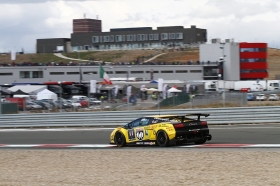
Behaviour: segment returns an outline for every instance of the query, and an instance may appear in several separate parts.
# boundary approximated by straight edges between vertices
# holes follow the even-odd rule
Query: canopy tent
[[[158,82],[154,80],[150,81],[151,84],[157,84]]]
[[[13,92],[2,87],[1,92],[2,95],[12,95],[13,93]]]
[[[39,100],[43,100],[45,99],[50,100],[57,101],[57,94],[55,94],[55,93],[48,90],[49,89],[45,89],[37,93],[36,97],[37,95],[37,98],[35,99]]]
[[[183,92],[181,91],[183,90],[179,90],[173,87],[167,90],[167,91],[171,93]]]
[[[29,95],[29,94],[19,89],[15,91],[14,90],[13,95]]]
[[[47,88],[47,86],[45,85],[16,85],[10,88],[7,89],[10,90],[14,92],[20,89],[22,91],[30,95],[35,95],[39,92]]]
[[[150,94],[154,92],[158,92],[158,89],[154,88],[150,88],[146,90],[148,94]]]

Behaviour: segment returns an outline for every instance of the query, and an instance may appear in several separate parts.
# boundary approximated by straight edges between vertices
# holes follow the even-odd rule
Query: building
[[[197,28],[194,24],[189,28],[185,28],[182,26],[174,26],[158,27],[154,31],[152,27],[124,28],[116,28],[112,29],[108,32],[102,32],[102,21],[97,19],[83,19],[73,19],[73,33],[71,33],[71,37],[65,41],[59,42],[57,41],[65,38],[37,39],[37,53],[51,53],[54,51],[62,51],[64,52],[96,50],[112,50],[133,49],[158,48],[182,46],[195,43],[203,43],[207,41],[207,30],[205,29]],[[57,50],[59,45],[59,49],[63,48],[65,50]],[[65,43],[69,41],[69,46]]]
[[[71,43],[73,51],[78,50],[99,50],[122,49],[128,49],[151,48],[168,47],[183,46],[187,44],[194,43],[203,43],[207,41],[207,33],[206,29],[195,28],[197,27],[193,25],[191,28],[185,28],[182,26],[158,27],[154,30],[150,27],[126,28],[110,29],[110,32],[90,33],[71,33]]]
[[[77,66],[16,66],[14,67],[10,67],[0,68],[0,85],[16,83],[35,83],[66,81],[74,81],[79,82],[81,77],[83,81],[88,81],[92,80],[103,81],[100,77],[99,66],[81,66],[81,68]],[[159,78],[163,78],[165,80],[179,80],[183,81],[198,80],[204,80],[204,67],[208,67],[210,66],[217,67],[217,64],[212,64],[198,65],[195,64],[191,65],[133,65],[129,66],[125,65],[113,66],[102,66],[110,78],[127,77],[137,77],[142,78],[145,80],[151,80],[151,72],[153,72],[153,79],[156,80]],[[216,79],[217,79],[217,74],[215,75]]]
[[[245,43],[239,43],[240,53],[240,79],[243,80],[259,79],[263,79],[268,77],[268,73],[267,54],[267,43],[247,43],[243,42]]]
[[[90,32],[94,33],[98,33],[102,32],[102,22],[101,20],[93,19],[74,19],[73,22],[73,33],[90,33]]]
[[[71,48],[70,49],[71,45],[70,38],[50,38],[48,39],[37,39],[36,49],[37,53],[46,53],[63,52],[69,52]]]
[[[215,39],[209,44],[200,44],[200,62],[212,61],[217,61],[219,64],[219,68],[218,72],[219,74],[219,78],[225,80],[252,80],[263,79],[268,77],[267,66],[267,43],[244,43],[246,42],[239,43],[226,39],[224,43],[219,39]],[[217,69],[208,69],[209,72],[217,72]]]

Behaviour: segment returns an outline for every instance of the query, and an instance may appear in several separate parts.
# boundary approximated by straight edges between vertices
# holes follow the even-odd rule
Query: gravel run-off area
[[[42,185],[51,186],[96,186],[103,185],[107,186],[120,185],[128,186],[137,185],[154,186],[161,185],[178,185],[205,186],[209,185],[218,186],[243,185],[247,186],[280,185],[280,150],[276,149],[221,149],[167,148],[130,148],[117,149],[87,149],[83,150],[69,149],[68,150],[58,149],[47,150],[41,149],[0,149],[0,186],[38,186]]]

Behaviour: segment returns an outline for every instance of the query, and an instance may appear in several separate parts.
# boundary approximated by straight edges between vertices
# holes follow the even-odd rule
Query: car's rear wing
[[[201,113],[191,113],[193,114],[179,115],[169,115],[157,116],[157,117],[166,119],[170,119],[171,120],[176,118],[180,118],[180,120],[184,121],[185,118],[191,116],[197,116],[197,119],[196,120],[200,121],[200,117],[203,116],[207,117],[211,114]]]
[[[187,114],[185,115],[186,117],[191,116],[197,116],[199,121],[201,116],[208,117],[210,114],[196,113],[192,113],[194,114]]]

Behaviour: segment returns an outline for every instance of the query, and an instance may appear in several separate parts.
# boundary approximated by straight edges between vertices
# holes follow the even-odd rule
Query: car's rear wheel
[[[115,135],[115,140],[114,138],[115,144],[119,147],[123,147],[127,144],[126,143],[125,137],[122,132],[116,132]]]
[[[167,147],[169,144],[169,139],[166,133],[167,132],[160,130],[162,131],[158,131],[156,141],[157,141],[157,145],[161,147]]]

